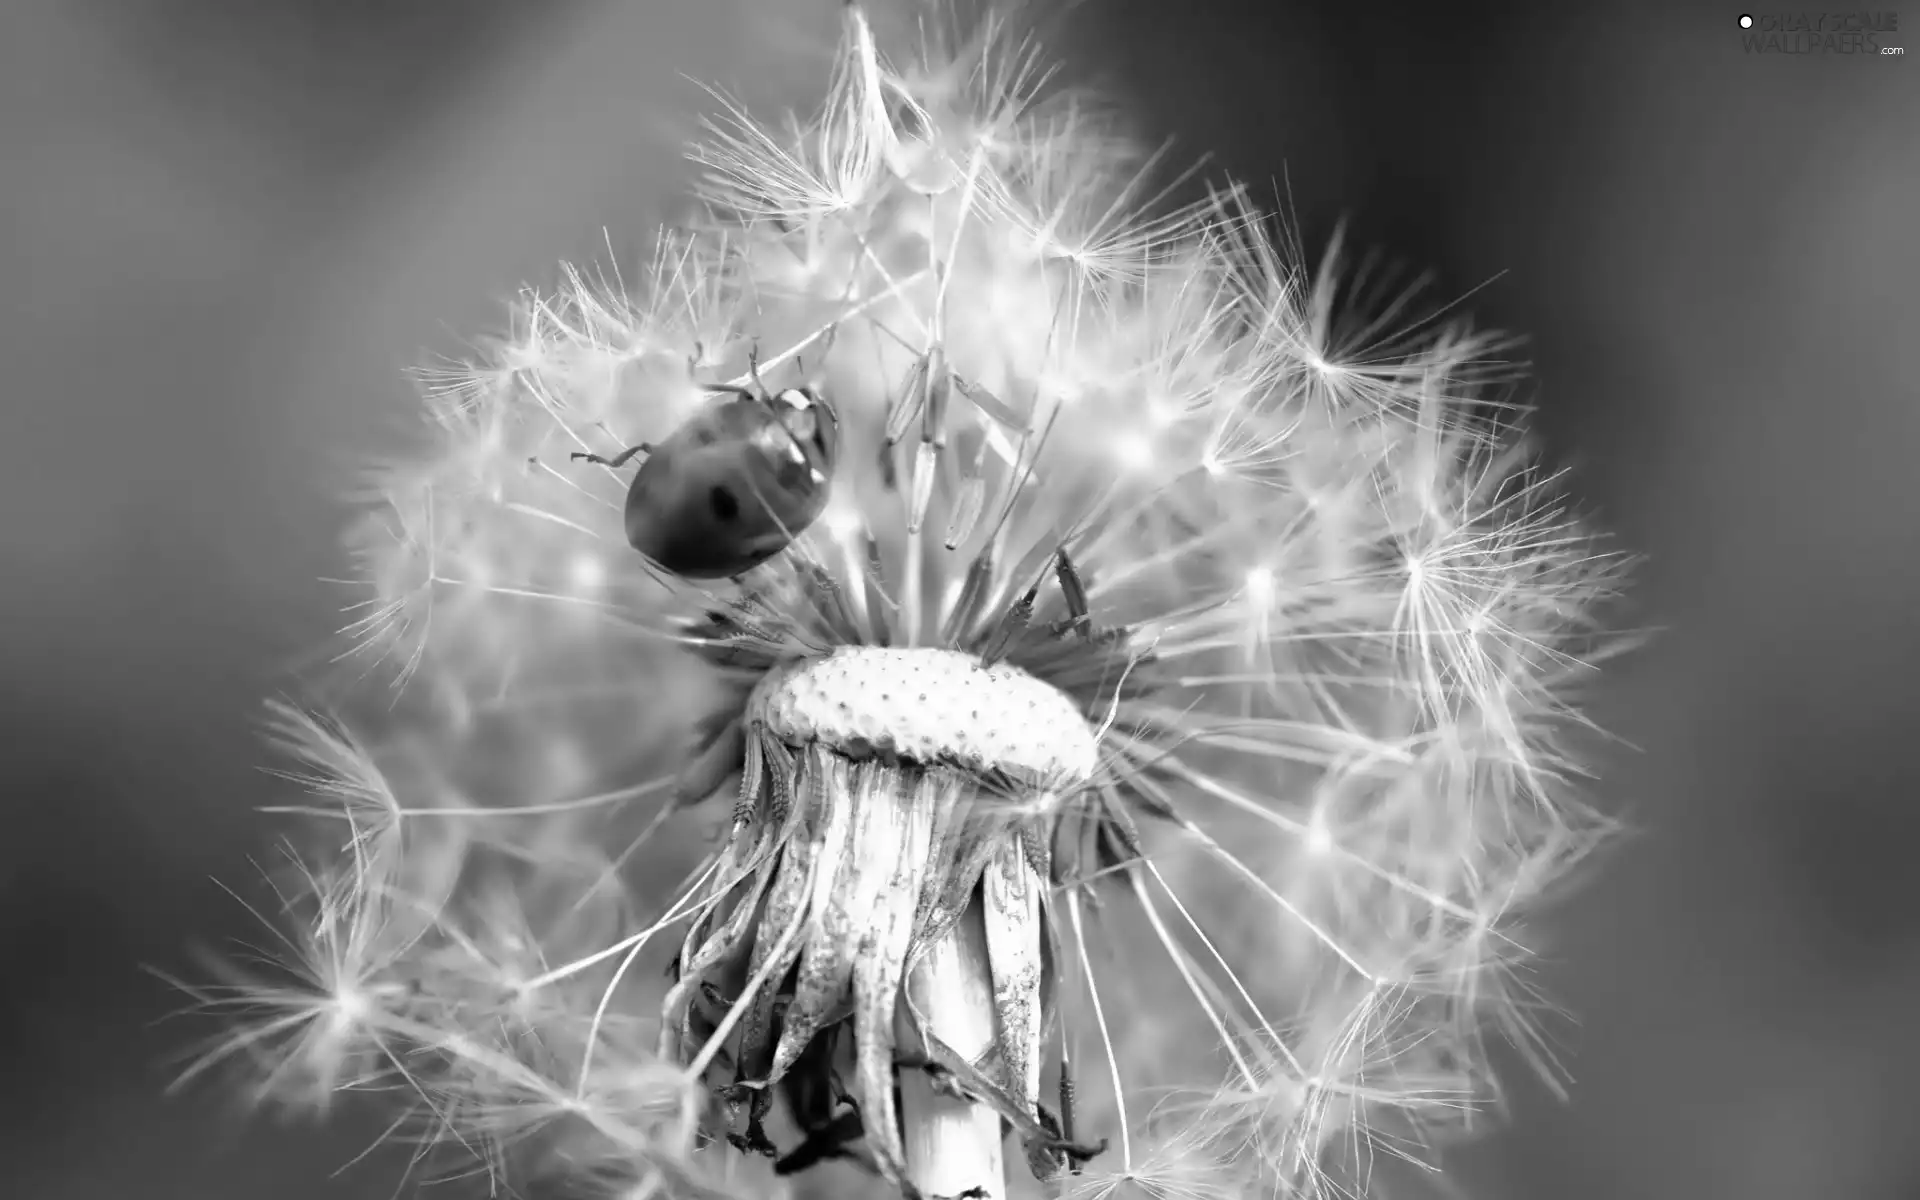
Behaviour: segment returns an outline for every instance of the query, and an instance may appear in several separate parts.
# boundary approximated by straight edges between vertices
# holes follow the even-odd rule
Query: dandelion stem
[[[925,1073],[907,1068],[899,1079],[907,1176],[925,1197],[956,1197],[968,1193],[993,1200],[1007,1197],[1000,1116],[990,1107],[941,1092]],[[912,1003],[925,1022],[927,1031],[970,1060],[978,1060],[995,1042],[995,1007],[982,906],[977,896],[953,931],[931,949],[908,983]]]

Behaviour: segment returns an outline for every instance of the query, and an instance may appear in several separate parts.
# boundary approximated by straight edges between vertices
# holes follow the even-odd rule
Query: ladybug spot
[[[724,522],[731,522],[738,517],[740,510],[738,499],[730,489],[724,486],[716,486],[711,489],[709,498],[710,508],[716,518]]]

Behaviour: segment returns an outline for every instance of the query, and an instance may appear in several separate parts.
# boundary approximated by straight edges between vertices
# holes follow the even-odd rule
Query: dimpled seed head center
[[[788,664],[767,675],[749,701],[749,718],[789,745],[817,742],[844,749],[862,745],[918,762],[952,762],[977,772],[1000,771],[1038,786],[1079,785],[1091,777],[1099,760],[1094,732],[1069,696],[1016,667],[1003,663],[985,667],[975,655],[940,648],[844,647],[826,656]]]

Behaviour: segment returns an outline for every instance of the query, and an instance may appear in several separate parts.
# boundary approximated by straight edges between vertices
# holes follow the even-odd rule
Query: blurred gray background
[[[1469,291],[1481,319],[1530,334],[1543,435],[1626,545],[1652,555],[1638,598],[1671,633],[1610,681],[1597,716],[1637,749],[1609,753],[1599,794],[1643,831],[1559,916],[1547,983],[1581,1022],[1560,1032],[1578,1085],[1571,1105],[1523,1092],[1513,1127],[1460,1159],[1463,1181],[1483,1200],[1750,1200],[1920,1196],[1920,1152],[1910,1097],[1920,1058],[1914,734],[1920,586],[1914,498],[1920,407],[1910,353],[1920,324],[1920,62],[1743,55],[1731,4],[1578,5],[1086,0],[1060,48],[1075,74],[1105,82],[1153,130],[1253,181],[1282,180],[1311,249],[1345,216],[1356,243],[1438,272],[1438,298]],[[6,0],[0,14],[0,772],[0,1196],[60,1200],[389,1195],[392,1161],[332,1174],[376,1128],[353,1118],[328,1131],[239,1124],[207,1096],[161,1098],[178,1029],[152,1021],[176,1001],[133,964],[177,962],[186,941],[241,930],[244,915],[209,880],[243,880],[263,842],[256,704],[337,621],[336,496],[357,456],[389,437],[420,351],[490,327],[510,289],[565,258],[639,249],[686,177],[675,153],[703,99],[681,72],[768,102],[807,95],[835,0],[661,0],[645,4],[304,0]]]

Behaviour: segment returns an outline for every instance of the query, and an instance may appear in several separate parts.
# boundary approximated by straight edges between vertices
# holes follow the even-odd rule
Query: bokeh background
[[[1433,294],[1528,335],[1544,441],[1626,547],[1649,554],[1637,599],[1668,632],[1606,684],[1594,711],[1627,744],[1604,751],[1598,795],[1640,831],[1554,918],[1546,984],[1580,1020],[1558,1030],[1577,1087],[1566,1105],[1523,1089],[1511,1127],[1458,1159],[1467,1194],[1486,1200],[1789,1200],[1920,1196],[1911,1082],[1920,1070],[1914,666],[1920,665],[1920,389],[1911,359],[1920,320],[1920,61],[1745,55],[1733,5],[1084,0],[1055,44],[1074,74],[1104,83],[1152,133],[1285,196],[1311,249],[1344,217],[1354,244],[1434,275]],[[413,0],[7,0],[0,8],[0,903],[0,1196],[28,1200],[389,1196],[393,1159],[336,1172],[377,1128],[351,1115],[326,1131],[241,1121],[213,1095],[161,1096],[183,1028],[155,1021],[179,999],[137,968],[244,929],[246,917],[212,880],[243,882],[274,830],[248,810],[263,794],[257,704],[337,622],[339,494],[359,456],[391,443],[409,401],[403,369],[490,326],[512,287],[612,245],[630,263],[686,182],[676,149],[707,102],[691,76],[767,104],[806,100],[820,76],[836,0],[658,0],[631,4]]]

